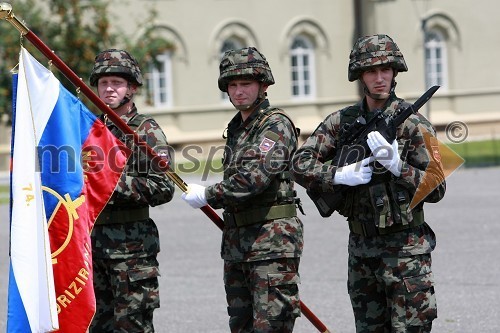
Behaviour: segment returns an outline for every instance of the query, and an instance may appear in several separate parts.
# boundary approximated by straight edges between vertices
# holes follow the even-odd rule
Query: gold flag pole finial
[[[0,3],[0,19],[4,19],[8,21],[23,35],[28,34],[29,30],[24,23],[19,20],[12,12],[12,5],[8,3]]]

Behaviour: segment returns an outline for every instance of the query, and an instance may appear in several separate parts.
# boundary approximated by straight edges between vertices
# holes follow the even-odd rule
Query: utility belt
[[[286,204],[247,210],[239,212],[234,213],[230,212],[224,212],[223,217],[225,225],[229,227],[241,227],[245,226],[259,223],[263,223],[267,221],[282,218],[288,218],[297,216],[297,208],[295,202],[290,204]]]
[[[130,209],[119,209],[111,207],[106,207],[100,214],[96,220],[95,224],[119,224],[133,222],[140,220],[144,220],[149,218],[149,207],[145,207]]]
[[[349,228],[351,232],[367,237],[371,237],[379,235],[384,235],[393,233],[401,231],[421,225],[424,223],[424,214],[423,210],[412,211],[413,220],[409,222],[404,220],[402,223],[394,224],[390,226],[385,227],[380,225],[378,227],[373,221],[367,220],[368,221],[352,220],[349,221]]]

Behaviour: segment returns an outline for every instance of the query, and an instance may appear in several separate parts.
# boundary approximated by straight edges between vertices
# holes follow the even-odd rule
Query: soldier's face
[[[235,107],[239,109],[244,106],[251,106],[258,97],[261,86],[260,82],[253,80],[232,80],[228,85],[228,93],[231,100]],[[263,86],[263,90],[268,87]]]
[[[133,85],[130,85],[127,80],[121,77],[117,76],[104,76],[98,79],[97,89],[100,99],[112,108],[117,107],[125,96],[129,96],[135,93],[137,88]]]
[[[373,67],[363,72],[361,77],[363,81],[371,94],[386,94],[390,93],[391,85],[394,74],[392,67],[386,65],[382,65]]]

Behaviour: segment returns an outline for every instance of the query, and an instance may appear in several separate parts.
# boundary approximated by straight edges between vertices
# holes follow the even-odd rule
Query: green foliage
[[[17,66],[19,58],[21,36],[19,32],[7,22],[0,22],[2,26],[2,41],[0,45],[0,122],[5,122],[10,123],[11,119],[12,83],[12,71],[17,70]],[[39,9],[34,0],[26,0],[24,1],[16,1],[14,14],[25,21],[33,22],[33,24],[41,25],[43,21],[42,14]],[[22,42],[26,48],[35,55],[34,48],[31,44]]]
[[[157,27],[155,21],[158,16],[158,12],[152,7],[149,12],[148,18],[138,25],[137,30],[141,30],[145,31],[136,42],[128,40],[126,42],[126,47],[137,60],[143,70],[146,68],[147,64],[157,65],[155,56],[169,50],[174,51],[174,44],[156,33]]]
[[[161,37],[156,35],[153,22],[158,14],[153,8],[150,12],[149,19],[143,24],[138,24],[138,28],[145,31],[144,35],[139,38],[137,43],[130,42],[126,36],[119,36],[112,32],[108,15],[108,0],[48,0],[44,1],[34,0],[12,0],[13,13],[60,58],[80,77],[87,83],[94,61],[95,55],[101,51],[121,44],[137,58],[144,72],[148,63],[155,63],[155,55],[173,48],[173,44]],[[20,33],[7,22],[1,22],[2,40],[0,47],[0,123],[11,123],[12,90],[11,71],[18,63],[20,47]],[[28,41],[22,38],[22,43],[27,50],[43,64],[48,67],[48,60]],[[75,87],[58,70],[54,69],[54,73],[67,89],[75,93]],[[82,100],[96,113],[96,108],[81,94]]]
[[[98,0],[83,1],[77,0],[49,0],[50,11],[54,14],[50,22],[44,30],[47,42],[53,50],[57,50],[57,55],[78,75],[86,82],[88,82],[88,78],[94,62],[95,55],[102,50],[109,47],[116,42],[117,37],[111,34],[109,21],[106,13],[108,1]],[[70,87],[66,80],[59,77],[66,87]]]
[[[86,82],[93,65],[95,55],[100,51],[116,41],[116,36],[110,34],[109,23],[106,13],[107,2],[100,0],[91,0],[83,2],[78,0],[49,0],[44,5],[34,0],[18,0],[12,3],[14,15],[25,22],[26,26],[50,48],[79,76]],[[0,46],[0,72],[0,121],[11,122],[11,101],[12,87],[10,71],[18,62],[20,47],[20,33],[6,22],[0,22],[2,26],[2,42]],[[23,38],[23,46],[43,64],[48,66],[48,60],[38,52],[32,44]],[[59,71],[54,70],[55,74],[67,89],[75,91],[74,87]]]

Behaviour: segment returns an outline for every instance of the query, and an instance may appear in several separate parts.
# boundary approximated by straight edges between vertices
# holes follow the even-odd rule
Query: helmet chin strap
[[[113,109],[117,109],[131,101],[131,96],[126,95],[120,102],[117,107],[111,108]]]
[[[375,100],[384,100],[394,93],[395,88],[397,84],[397,83],[394,78],[391,83],[391,88],[389,92],[390,93],[385,93],[375,94],[370,92],[367,87],[365,83],[362,80],[361,82],[363,86],[363,90],[365,95],[370,97]]]

